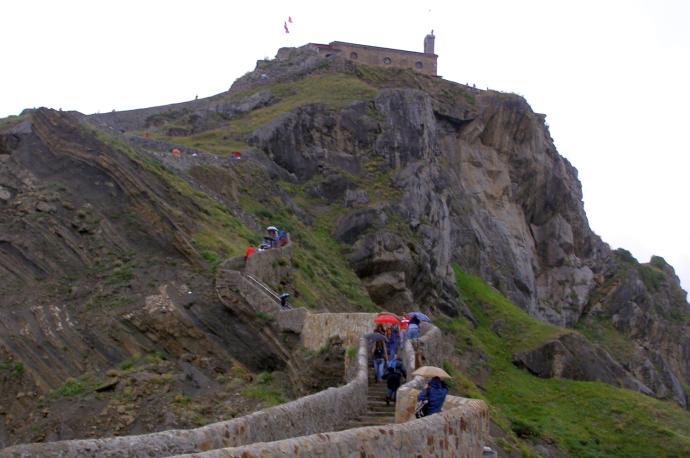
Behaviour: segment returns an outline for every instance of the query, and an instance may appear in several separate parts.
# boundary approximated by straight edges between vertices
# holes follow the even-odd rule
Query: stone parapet
[[[257,251],[247,259],[244,272],[255,277],[273,288],[278,287],[279,280],[288,275],[292,268],[290,261],[292,253],[292,244],[289,240],[286,245],[282,247],[278,247],[263,251]]]
[[[302,343],[304,347],[315,350],[326,344],[332,336],[339,336],[346,347],[355,345],[362,336],[367,333],[372,332],[374,328],[373,321],[377,314],[370,313],[318,313],[308,315],[305,320],[305,324],[302,333]]]
[[[248,278],[241,272],[237,270],[229,270],[223,269],[218,271],[216,282],[216,288],[221,294],[224,289],[228,289],[239,294],[244,298],[246,302],[251,308],[246,312],[253,313],[260,312],[274,316],[282,310],[277,301],[257,284]]]
[[[359,346],[358,359],[359,369],[355,378],[342,387],[332,388],[277,406],[259,411],[246,416],[189,430],[173,430],[143,435],[20,445],[0,450],[0,457],[25,458],[40,456],[65,458],[88,457],[162,457],[244,445],[258,442],[277,441],[285,438],[303,436],[333,430],[341,424],[366,412],[368,386],[367,379],[367,354],[366,341],[362,338]]]
[[[309,315],[308,310],[302,307],[294,309],[281,310],[278,314],[274,316],[279,329],[282,331],[289,331],[298,334],[302,332],[306,320]]]
[[[413,420],[405,423],[357,428],[343,431],[316,434],[268,443],[258,443],[245,446],[213,450],[208,452],[184,455],[177,458],[234,458],[257,457],[307,457],[320,456],[332,458],[349,458],[354,456],[449,457],[462,457],[473,458],[482,456],[484,442],[489,433],[489,415],[487,405],[482,401],[448,396],[444,411],[419,420]]]

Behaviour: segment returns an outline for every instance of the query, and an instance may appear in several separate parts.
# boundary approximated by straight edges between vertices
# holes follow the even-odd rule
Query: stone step
[[[383,397],[379,399],[376,399],[368,400],[367,405],[369,407],[387,406],[388,405]],[[395,401],[390,401],[390,405],[393,406],[395,405]]]
[[[369,407],[368,412],[379,414],[383,414],[387,415],[394,416],[395,412],[395,409],[384,405],[384,406],[377,407],[375,408]]]
[[[359,427],[364,426],[383,425],[387,424],[394,423],[394,417],[378,417],[366,416],[352,421],[347,424],[348,428],[347,429]]]
[[[368,399],[367,401],[367,405],[386,405],[385,403],[385,399],[384,397],[380,397],[378,398],[372,399]]]
[[[384,386],[380,387],[369,387],[368,389],[368,393],[385,393],[387,392],[387,388]]]

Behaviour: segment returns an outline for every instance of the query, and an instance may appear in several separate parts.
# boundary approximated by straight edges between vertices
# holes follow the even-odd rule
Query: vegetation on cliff
[[[510,356],[517,351],[528,350],[571,330],[545,324],[532,318],[479,278],[456,268],[458,289],[462,297],[469,305],[478,322],[475,328],[464,319],[444,320],[439,323],[454,339],[457,358],[453,363],[458,365],[455,392],[471,397],[479,397],[491,404],[492,420],[508,433],[498,444],[506,448],[531,446],[556,447],[570,456],[589,457],[605,456],[640,457],[684,456],[690,453],[690,412],[672,403],[656,400],[639,393],[596,382],[538,378],[512,364]],[[523,448],[526,454],[535,453]]]

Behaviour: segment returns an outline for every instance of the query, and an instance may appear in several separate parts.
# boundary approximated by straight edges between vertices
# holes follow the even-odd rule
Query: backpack
[[[384,350],[383,345],[380,345],[380,342],[377,342],[373,355],[375,359],[382,359],[384,356]]]
[[[418,401],[415,410],[414,415],[415,413],[415,418],[421,418],[425,416],[426,414],[426,407],[428,403],[428,401],[424,400],[422,401]]]

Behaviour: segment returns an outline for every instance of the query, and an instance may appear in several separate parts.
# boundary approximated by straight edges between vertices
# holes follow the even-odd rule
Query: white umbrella
[[[431,378],[436,377],[448,379],[452,378],[446,371],[440,368],[433,366],[423,366],[413,371],[412,375],[427,377]]]

